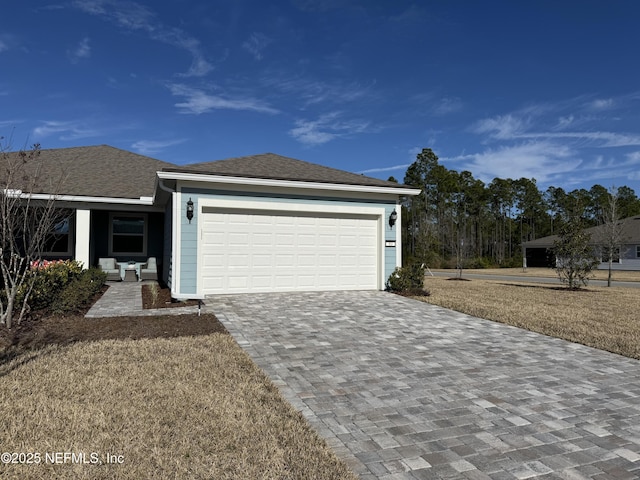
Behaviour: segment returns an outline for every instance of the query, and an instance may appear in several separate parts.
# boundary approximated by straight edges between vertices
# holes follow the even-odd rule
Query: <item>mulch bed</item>
[[[143,309],[172,308],[188,306],[198,305],[198,300],[179,301],[172,300],[170,288],[165,287],[160,287],[156,284],[142,284],[142,295]],[[154,287],[155,289],[155,295],[154,292]]]
[[[207,335],[215,333],[229,334],[226,329],[213,314],[203,314],[199,316],[195,313],[176,315],[136,316],[96,318],[84,318],[86,311],[65,315],[48,315],[43,312],[32,315],[10,330],[0,325],[0,362],[10,356],[9,351],[16,353],[22,350],[39,348],[49,344],[66,344],[85,341],[97,341],[107,339],[133,339]],[[188,304],[181,301],[178,306]],[[99,298],[99,294],[93,303]]]

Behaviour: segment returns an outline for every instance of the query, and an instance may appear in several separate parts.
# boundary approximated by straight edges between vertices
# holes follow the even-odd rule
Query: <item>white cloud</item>
[[[436,115],[444,115],[457,112],[461,110],[463,106],[462,102],[459,98],[455,97],[445,97],[440,99],[436,105],[434,106],[433,111]]]
[[[640,145],[640,134],[618,133],[603,131],[585,132],[536,132],[516,135],[512,138],[521,139],[539,139],[543,138],[552,139],[573,139],[594,142],[598,143],[598,147],[612,147],[635,146]]]
[[[131,145],[131,148],[143,155],[150,155],[155,154],[161,151],[166,148],[184,143],[187,139],[178,139],[174,140],[159,141],[149,140],[141,140],[136,142]]]
[[[543,141],[541,142],[529,142],[514,146],[506,146],[495,149],[489,149],[481,153],[442,160],[449,161],[461,162],[463,169],[469,170],[478,178],[488,183],[495,178],[535,178],[541,182],[549,181],[556,175],[571,172],[580,166],[581,162],[570,148],[553,142]]]
[[[611,98],[607,98],[609,99],[597,99],[593,101],[589,104],[589,107],[596,110],[602,110],[609,109],[613,107],[615,103],[613,99]]]
[[[144,32],[153,40],[168,44],[187,51],[192,56],[192,62],[189,70],[181,75],[187,77],[201,77],[213,70],[213,66],[207,61],[201,49],[199,41],[178,28],[168,27],[156,19],[156,15],[147,7],[135,2],[124,0],[74,0],[73,5],[86,13],[104,18],[127,30]]]
[[[489,118],[481,120],[473,127],[473,131],[480,134],[488,134],[492,137],[498,139],[511,139],[516,137],[524,130],[525,124],[523,120],[512,115],[508,114],[509,115],[498,116],[494,118]]]
[[[0,53],[4,51],[10,50],[7,44],[4,41],[0,40]]]
[[[370,126],[369,122],[357,120],[342,121],[338,118],[342,115],[338,112],[333,112],[321,116],[316,120],[296,120],[294,128],[289,131],[289,134],[298,141],[304,144],[311,145],[318,145],[323,144],[338,138],[350,136],[368,131]]]
[[[405,170],[409,168],[411,164],[399,164],[401,165],[396,165],[388,167],[373,168],[360,171],[358,173],[364,174],[377,173],[394,171],[401,170]]]
[[[499,116],[480,120],[472,127],[472,131],[479,134],[488,134],[492,140],[522,140],[533,139],[537,140],[552,139],[570,139],[578,141],[593,143],[597,147],[611,147],[634,146],[640,145],[640,134],[628,133],[618,133],[606,131],[568,131],[531,131],[532,118],[521,118],[513,114]],[[561,130],[574,123],[574,116],[560,117],[559,121],[552,129]]]
[[[91,57],[91,48],[89,44],[89,38],[85,36],[73,50],[68,51],[69,60],[73,63],[77,63],[79,60]]]
[[[34,138],[38,139],[47,136],[59,134],[59,139],[64,140],[74,140],[100,136],[103,132],[81,126],[81,122],[59,121],[44,121],[42,125],[34,129],[33,134]]]
[[[565,117],[560,117],[556,126],[555,127],[556,130],[563,130],[574,123],[575,118],[574,115],[569,115]]]
[[[215,110],[227,109],[228,110],[242,110],[273,114],[280,113],[275,109],[264,102],[253,98],[227,98],[217,95],[211,95],[201,90],[193,88],[180,84],[172,84],[168,86],[172,94],[175,96],[185,97],[186,101],[174,104],[181,113],[193,114],[197,115]]]
[[[304,108],[314,105],[323,104],[343,105],[347,102],[352,102],[364,98],[374,102],[376,96],[372,88],[375,82],[364,83],[356,82],[328,82],[312,78],[293,75],[288,71],[272,71],[260,78],[261,83],[264,87],[286,95],[296,97],[296,103]]]
[[[255,32],[250,35],[249,39],[244,42],[242,46],[246,50],[257,60],[262,60],[263,56],[263,51],[272,41],[270,38],[263,34],[258,32]]]

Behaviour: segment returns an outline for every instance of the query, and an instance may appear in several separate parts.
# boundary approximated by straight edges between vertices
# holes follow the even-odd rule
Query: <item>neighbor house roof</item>
[[[620,237],[623,244],[640,244],[640,215],[636,215],[619,221],[621,228],[621,233]],[[554,244],[559,239],[559,235],[553,235],[522,243],[525,248],[551,248]],[[591,237],[591,243],[595,244],[600,243],[606,234],[606,225],[599,225],[601,226],[592,227],[585,230]]]
[[[42,166],[41,180],[30,193],[41,193],[77,196],[139,199],[141,197],[153,197],[155,188],[156,172],[173,164],[105,145],[41,150],[39,158]],[[29,170],[9,186],[14,189],[27,189],[29,178],[33,178],[34,170]],[[10,152],[5,156],[0,155],[0,166],[8,161],[18,160],[18,152]],[[0,168],[0,182],[6,174],[6,168]]]
[[[404,188],[413,188],[400,184],[307,162],[271,153],[232,158],[223,160],[186,165],[179,167],[174,166],[163,169],[163,171],[185,173],[199,173],[248,178],[256,178],[339,184]]]

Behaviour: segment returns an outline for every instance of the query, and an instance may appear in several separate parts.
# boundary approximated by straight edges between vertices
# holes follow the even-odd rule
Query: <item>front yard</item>
[[[481,280],[455,281],[440,277],[426,277],[425,287],[432,294],[428,297],[419,297],[423,301],[479,317],[500,322],[630,357],[640,360],[640,290],[633,288],[607,287],[590,287],[576,291],[569,291],[561,286],[523,283],[514,281]]]
[[[86,320],[82,317],[49,318],[29,334],[21,336],[18,344],[0,351],[0,451],[16,455],[1,458],[0,478],[157,479],[172,478],[356,479],[353,475],[309,426],[302,416],[283,400],[278,390],[235,342],[213,315],[204,316],[174,316]]]

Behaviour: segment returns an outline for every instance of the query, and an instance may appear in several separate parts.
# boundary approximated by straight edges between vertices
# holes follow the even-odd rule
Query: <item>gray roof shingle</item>
[[[137,199],[142,196],[152,197],[154,193],[156,172],[173,164],[105,145],[41,150],[40,157],[42,168],[42,180],[32,193],[52,193],[64,195],[123,198]],[[13,188],[26,189],[26,183],[10,185]],[[7,153],[10,159],[17,159],[18,152]],[[33,170],[24,173],[23,177],[32,178]],[[0,170],[0,181],[6,173],[4,166]],[[7,161],[0,154],[0,166]],[[58,188],[59,179],[64,179]]]
[[[622,224],[621,233],[621,237],[623,244],[640,244],[640,215],[629,217],[618,221]],[[522,243],[526,248],[549,248],[553,246],[555,241],[559,240],[559,235],[553,235]],[[591,235],[591,244],[598,244],[603,242],[606,234],[606,225],[599,225],[601,226],[592,227],[585,229],[585,232]]]
[[[201,173],[250,178],[262,178],[280,180],[327,183],[353,185],[410,188],[396,183],[369,177],[271,153],[266,153],[251,156],[239,157],[216,161],[185,165],[180,167],[171,167],[163,169],[167,171],[185,173]]]
[[[34,178],[34,169],[23,172],[18,182],[13,182],[10,188],[28,191],[61,195],[137,199],[142,196],[153,197],[157,171],[224,175],[228,176],[301,181],[352,185],[411,188],[394,183],[270,153],[180,166],[109,146],[92,146],[40,150],[39,163],[42,167],[41,182],[34,188],[28,188],[28,180]],[[18,152],[12,152],[0,156],[0,183],[6,173],[6,161],[18,159]],[[59,187],[58,179],[64,179]]]

